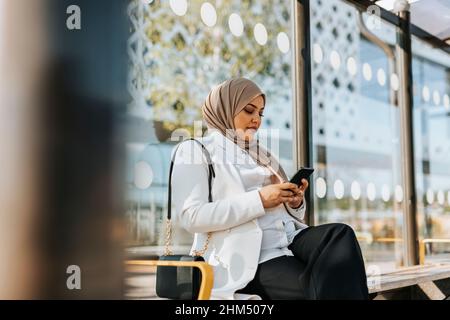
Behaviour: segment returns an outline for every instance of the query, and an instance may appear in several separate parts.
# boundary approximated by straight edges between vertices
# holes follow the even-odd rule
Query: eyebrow
[[[257,106],[250,103],[248,105],[255,107],[257,109],[259,108]],[[264,105],[260,110],[262,110],[266,107]]]

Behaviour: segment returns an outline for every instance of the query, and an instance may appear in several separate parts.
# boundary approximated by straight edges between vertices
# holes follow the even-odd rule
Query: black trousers
[[[352,228],[344,224],[335,223],[316,226],[312,226],[300,232],[294,239],[289,248],[295,256],[284,256],[272,259],[260,264],[253,280],[244,288],[237,292],[257,294],[264,299],[270,300],[285,299],[292,300],[315,299],[368,299],[368,289],[364,263],[360,248]]]

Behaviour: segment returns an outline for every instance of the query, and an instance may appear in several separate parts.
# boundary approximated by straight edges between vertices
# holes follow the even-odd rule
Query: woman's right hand
[[[298,187],[295,183],[285,182],[283,183],[275,184],[271,184],[261,188],[259,192],[264,209],[265,208],[272,208],[277,206],[285,202],[289,202],[293,200],[295,195],[298,191]]]

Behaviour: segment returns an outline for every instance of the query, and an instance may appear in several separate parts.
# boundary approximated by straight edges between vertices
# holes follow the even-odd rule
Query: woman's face
[[[259,128],[261,124],[261,118],[263,117],[264,105],[264,99],[262,96],[258,96],[248,103],[234,118],[234,124],[237,134],[243,139],[249,141],[253,139],[254,135]]]

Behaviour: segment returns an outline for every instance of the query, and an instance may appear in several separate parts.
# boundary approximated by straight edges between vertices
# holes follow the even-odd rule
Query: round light
[[[388,200],[389,202],[390,194],[390,189],[388,185],[384,184],[382,187],[381,194],[383,201],[387,202]]]
[[[347,60],[347,69],[350,75],[355,76],[357,72],[357,66],[356,61],[353,57],[349,57]]]
[[[234,13],[232,13],[229,18],[228,21],[229,28],[232,34],[238,37],[240,37],[243,33],[244,27],[243,22],[241,18],[238,14]]]
[[[422,92],[422,94],[424,101],[428,102],[430,99],[430,91],[428,87],[426,86],[424,86]]]
[[[186,0],[170,0],[170,2],[169,3],[172,10],[176,15],[181,16],[185,15],[187,11],[187,5],[188,5]]]
[[[286,53],[289,52],[290,46],[289,39],[286,33],[284,32],[280,32],[277,36],[277,44],[279,49],[282,53]]]
[[[340,56],[338,52],[334,50],[333,50],[330,55],[330,62],[333,69],[338,70],[340,66],[341,62]]]
[[[434,90],[433,93],[433,101],[435,105],[439,105],[441,100],[440,99],[440,95],[438,91],[436,90]]]
[[[443,191],[441,189],[439,192],[438,190],[437,196],[437,200],[439,204],[440,205],[444,205],[445,201],[445,196]]]
[[[262,46],[266,44],[268,36],[267,31],[264,25],[260,23],[257,23],[254,28],[254,36],[257,43]]]
[[[374,184],[373,183],[369,183],[367,186],[367,196],[369,200],[370,201],[374,201],[376,196],[376,189]]]
[[[320,177],[316,179],[316,195],[320,198],[324,198],[326,194],[327,189],[325,180],[321,177]]]
[[[257,43],[262,46],[266,44],[267,42],[267,31],[265,26],[261,23],[257,23],[253,29],[253,34]]]
[[[352,197],[354,200],[358,200],[360,198],[361,192],[360,184],[356,181],[353,181],[351,185],[351,193]]]
[[[134,173],[134,183],[136,187],[142,190],[144,190],[148,188],[151,184],[154,176],[151,167],[148,163],[144,161],[140,161],[135,164]]]
[[[207,2],[206,2],[202,4],[201,9],[201,18],[204,24],[210,27],[212,27],[216,24],[217,20],[217,16],[216,11],[214,7],[211,3]]]
[[[364,63],[363,66],[363,75],[365,79],[365,80],[370,81],[372,77],[372,71],[371,67],[368,63]]]
[[[323,61],[323,52],[319,44],[315,43],[313,46],[313,58],[316,63],[319,64]]]
[[[428,189],[426,193],[426,199],[429,204],[432,204],[434,201],[434,194],[433,190],[429,189]]]
[[[384,86],[386,82],[386,75],[383,69],[379,68],[381,69],[378,69],[377,74],[377,80],[380,86]]]
[[[391,74],[390,80],[391,88],[395,91],[397,91],[399,88],[399,79],[397,75],[398,74],[392,73],[394,74]]]
[[[335,181],[334,186],[334,193],[336,198],[338,199],[342,199],[344,195],[344,185],[342,181],[338,179],[338,180]]]
[[[450,99],[448,94],[444,94],[443,99],[444,106],[448,109],[450,106]]]
[[[399,185],[398,184],[395,188],[395,198],[397,202],[402,202],[403,198],[403,190],[401,186]]]

